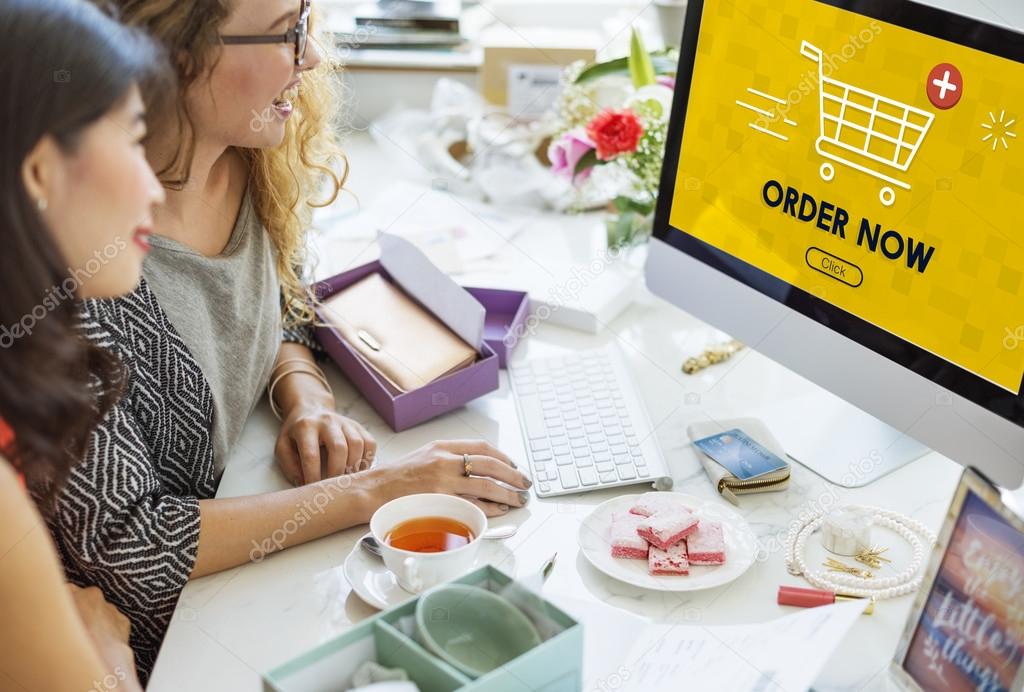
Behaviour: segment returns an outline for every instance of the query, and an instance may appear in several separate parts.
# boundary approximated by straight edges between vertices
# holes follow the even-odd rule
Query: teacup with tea
[[[402,497],[382,505],[374,514],[370,522],[370,531],[379,544],[385,564],[394,575],[402,588],[414,594],[462,575],[474,566],[482,537],[487,528],[487,516],[472,502],[450,495],[425,493]]]

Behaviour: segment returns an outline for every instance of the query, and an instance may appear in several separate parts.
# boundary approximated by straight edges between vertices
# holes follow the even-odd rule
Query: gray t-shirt
[[[152,251],[144,264],[144,275],[161,306],[200,366],[210,385],[214,401],[214,461],[217,478],[222,474],[229,454],[240,435],[244,424],[262,395],[267,384],[282,341],[281,307],[273,244],[259,220],[247,191],[227,245],[220,255],[207,257],[172,239],[156,235],[152,237]]]

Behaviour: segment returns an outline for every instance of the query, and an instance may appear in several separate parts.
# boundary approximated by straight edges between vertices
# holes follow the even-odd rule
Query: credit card
[[[786,467],[787,463],[777,455],[747,435],[741,430],[737,428],[694,441],[692,444],[727,469],[740,480],[754,478]]]

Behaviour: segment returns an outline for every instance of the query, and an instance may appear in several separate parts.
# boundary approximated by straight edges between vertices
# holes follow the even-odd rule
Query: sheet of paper
[[[809,689],[844,636],[861,615],[865,603],[856,601],[802,610],[766,623],[730,626],[704,626],[686,623],[676,625],[652,624],[623,610],[570,597],[548,594],[549,598],[584,625],[584,662],[582,691],[587,692],[677,692],[682,689],[699,690],[728,690],[732,692],[803,692]]]
[[[417,183],[397,181],[378,196],[365,210],[352,213],[338,213],[328,210],[317,213],[315,222],[328,238],[336,235],[347,240],[373,240],[380,231],[408,239],[427,254],[431,261],[446,273],[456,274],[469,270],[495,255],[532,222],[534,210],[497,207]]]
[[[547,592],[545,596],[582,625],[584,642],[582,687],[583,692],[607,691],[614,688],[607,685],[620,666],[623,651],[628,651],[638,635],[647,624],[646,620],[623,610],[604,604],[597,604],[570,596],[558,595]]]
[[[422,304],[464,340],[479,351],[482,346],[486,310],[477,300],[431,263],[424,253],[407,240],[383,232],[378,239],[381,249],[381,263],[394,280],[411,296]]]
[[[683,681],[688,689],[720,689],[735,692],[803,692],[809,689],[847,632],[861,615],[865,603],[857,601],[807,609],[770,622],[752,625],[702,627],[689,625],[654,625],[646,627],[622,665],[629,675],[620,688],[621,692],[646,692],[677,690]]]
[[[396,181],[362,210],[354,212],[340,202],[315,214],[315,227],[320,230],[313,243],[318,262],[314,275],[318,281],[377,258],[375,240],[380,231],[403,237],[425,252],[430,261],[445,273],[456,276],[462,285],[528,291],[532,310],[542,309],[549,316],[544,322],[593,333],[600,331],[631,303],[642,280],[642,268],[604,253],[605,229],[598,218],[547,213],[520,207],[491,205],[415,182]],[[543,252],[543,261],[531,261],[529,253]]]

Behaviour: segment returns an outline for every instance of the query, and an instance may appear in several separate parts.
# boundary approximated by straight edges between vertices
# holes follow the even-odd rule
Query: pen
[[[546,561],[541,570],[542,579],[546,580],[552,571],[557,557],[557,552],[553,556]]]

